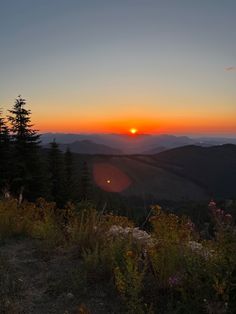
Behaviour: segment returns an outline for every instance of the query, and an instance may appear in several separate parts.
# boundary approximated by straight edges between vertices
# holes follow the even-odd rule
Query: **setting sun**
[[[129,130],[131,134],[136,134],[138,130],[136,128],[132,128]]]

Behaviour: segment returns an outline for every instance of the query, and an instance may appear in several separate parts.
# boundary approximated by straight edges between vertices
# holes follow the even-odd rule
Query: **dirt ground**
[[[80,270],[80,263],[78,258],[75,254],[76,250],[67,250],[58,248],[55,252],[49,254],[40,249],[40,244],[38,241],[29,239],[17,239],[7,241],[0,245],[0,253],[1,259],[7,265],[7,269],[0,276],[6,276],[14,281],[13,287],[17,285],[16,291],[6,300],[9,304],[9,311],[4,308],[0,309],[0,314],[49,314],[54,313],[61,314],[85,313],[97,314],[120,313],[124,312],[119,308],[119,300],[117,300],[106,285],[99,286],[96,282],[88,287],[84,283],[83,278],[83,274]]]

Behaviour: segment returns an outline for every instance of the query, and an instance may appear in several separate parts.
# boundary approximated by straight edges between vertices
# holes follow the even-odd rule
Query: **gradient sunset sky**
[[[105,132],[124,133],[133,126],[143,133],[204,134],[231,135],[236,133],[236,0],[68,0],[0,0],[0,105],[5,111],[11,107],[17,95],[21,94],[26,99],[33,114],[33,122],[40,131],[83,132]]]

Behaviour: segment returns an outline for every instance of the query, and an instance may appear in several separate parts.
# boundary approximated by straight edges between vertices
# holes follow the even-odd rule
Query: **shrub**
[[[115,277],[115,281],[117,289],[123,298],[125,302],[127,310],[127,313],[134,314],[136,313],[139,314],[147,313],[145,307],[143,303],[142,293],[143,287],[143,280],[145,272],[145,268],[144,265],[139,265],[144,263],[141,261],[139,256],[132,250],[128,250],[125,254],[124,259],[122,264],[117,266],[114,270]]]
[[[70,273],[64,275],[68,277],[68,291],[80,291],[80,295],[85,295],[91,287],[109,287],[110,291],[115,291],[123,301],[125,313],[179,313],[213,314],[234,313],[236,306],[236,230],[232,217],[218,208],[215,203],[211,202],[209,208],[212,221],[212,233],[208,240],[203,239],[189,219],[164,212],[158,205],[152,208],[153,214],[150,218],[150,232],[140,229],[125,217],[108,214],[100,213],[90,205],[85,208],[80,207],[79,212],[73,204],[68,203],[64,209],[56,209],[54,203],[48,203],[41,198],[34,203],[24,202],[20,204],[14,199],[0,201],[0,239],[18,235],[26,236],[39,239],[43,247],[50,250],[59,246],[63,246],[70,250],[78,261],[78,266]],[[2,275],[4,271],[0,260],[0,286],[3,290],[1,305],[6,307],[6,295],[14,295],[15,287],[14,280]],[[65,289],[64,278],[57,289]]]

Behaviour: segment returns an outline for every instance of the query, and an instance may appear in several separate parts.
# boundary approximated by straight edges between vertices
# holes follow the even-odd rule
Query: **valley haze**
[[[228,144],[236,144],[236,137],[219,137],[201,136],[197,137],[185,136],[179,136],[167,134],[154,135],[152,134],[138,134],[134,135],[124,134],[91,134],[69,133],[43,133],[41,136],[41,145],[48,147],[49,143],[55,140],[59,145],[62,151],[65,151],[68,146],[72,152],[84,154],[109,154],[113,155],[120,154],[143,154],[147,155],[159,153],[159,152],[174,148],[189,145],[194,145],[206,147],[210,146]]]

